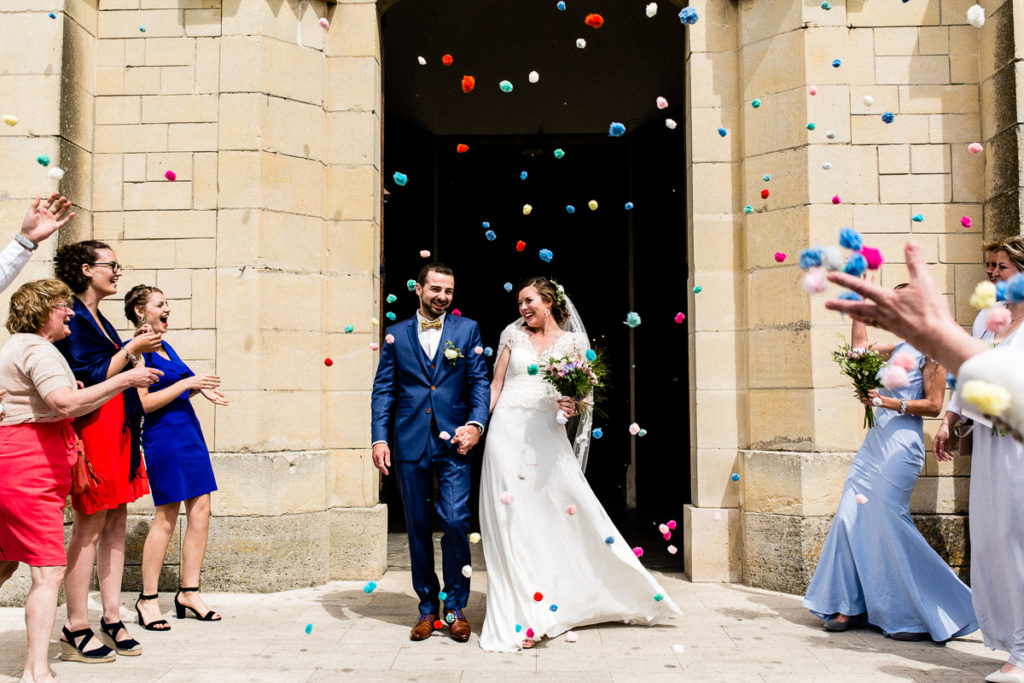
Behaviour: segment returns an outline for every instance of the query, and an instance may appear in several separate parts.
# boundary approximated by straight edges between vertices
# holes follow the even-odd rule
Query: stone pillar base
[[[692,582],[739,582],[742,578],[742,562],[740,524],[740,510],[733,508],[700,508],[688,504],[684,508],[683,526],[684,532],[684,571]]]
[[[743,545],[744,564],[743,583],[751,586],[800,595],[804,594],[816,567],[819,556],[830,526],[832,516],[804,516],[743,512]]]

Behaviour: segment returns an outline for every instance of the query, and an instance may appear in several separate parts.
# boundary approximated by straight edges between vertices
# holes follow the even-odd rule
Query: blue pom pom
[[[396,171],[393,175],[394,182],[399,186],[405,186],[408,181],[408,177],[406,174]]]
[[[594,439],[598,439],[602,438],[603,434],[603,430],[600,428],[596,428],[592,430],[592,436]]]
[[[548,249],[541,249],[538,253],[539,258],[546,263],[550,263],[553,258],[553,252]]]
[[[631,202],[627,202],[625,205],[625,210],[629,211],[633,209],[635,205]]]
[[[595,361],[597,356],[596,352],[592,349],[588,349],[585,354],[586,359],[589,363]]]
[[[852,250],[859,250],[862,245],[862,236],[855,230],[848,227],[841,228],[840,237],[840,245],[845,248]]]
[[[885,112],[881,117],[884,123],[889,124],[893,122],[894,118],[894,114],[891,112]]]
[[[807,248],[801,251],[799,262],[799,267],[804,270],[814,267],[821,267],[824,250],[821,246],[817,245],[816,246]]]
[[[442,601],[446,600],[447,596],[447,593],[441,590],[438,594],[438,598],[441,602]]]
[[[826,1],[821,3],[821,8],[827,11],[832,9],[832,7],[830,3]]]
[[[1007,286],[1005,281],[999,281],[995,283],[996,289],[996,298],[998,302],[1002,302],[1006,301]]]
[[[736,473],[732,473],[730,477],[732,481],[737,482],[740,480],[740,476]]]
[[[522,627],[520,624],[516,624],[515,626],[515,630],[517,633],[521,632],[522,628]],[[559,3],[560,5],[564,5],[564,3]]]
[[[482,221],[482,227],[485,229],[489,229],[491,226],[489,222],[488,221],[484,221],[483,223]]]
[[[563,11],[566,9],[566,3],[563,1],[559,1],[556,6],[558,10]],[[518,632],[521,628],[517,625],[516,631]]]
[[[917,222],[923,222],[924,218],[922,214],[914,214],[916,215],[912,216],[912,221]]]
[[[566,205],[566,209],[567,213],[572,214],[575,212],[575,207],[572,205]]]
[[[493,241],[496,239],[496,235],[494,231],[492,230],[487,230],[485,234],[486,239],[489,241]]]
[[[617,122],[610,123],[608,135],[612,137],[619,137],[623,136],[626,131],[625,125],[621,123]]]
[[[386,318],[391,321],[395,321],[397,316],[394,312],[388,311],[385,315]]]
[[[858,294],[851,291],[847,291],[840,294],[837,298],[841,300],[858,301],[863,301],[862,297]]]
[[[484,356],[489,357],[493,356],[493,349],[490,347],[486,347],[484,350]]]
[[[313,626],[310,622],[305,628],[305,632],[307,635],[311,633],[313,629]]]
[[[370,581],[364,585],[363,589],[364,593],[369,594],[373,592],[377,586],[376,582]]]
[[[769,174],[764,174],[763,177],[763,181],[765,182],[769,182],[771,179],[771,175]]]
[[[841,61],[840,59],[837,59],[833,60],[832,65],[835,68],[839,68],[841,65]]]
[[[56,19],[56,14],[53,12],[51,12],[47,15],[52,19]],[[310,631],[311,629],[311,625],[308,627]]]
[[[558,606],[555,604],[551,604],[549,608],[551,612],[555,612],[558,610]]]
[[[520,179],[523,181],[527,180],[528,176],[528,172],[526,171],[522,171],[520,175]]]
[[[1010,278],[1006,283],[1006,300],[1011,303],[1019,303],[1024,301],[1024,274],[1019,273]]]
[[[513,287],[512,283],[508,282],[506,282],[503,286],[504,290],[507,292],[511,292],[513,288]]]
[[[611,536],[604,538],[605,543],[610,545],[614,543],[614,538]]]
[[[717,130],[718,134],[722,137],[724,137],[727,135],[727,131],[725,128],[719,127]]]
[[[855,253],[850,256],[844,269],[845,273],[852,275],[856,277],[861,275],[867,268],[867,262],[864,256],[859,253]]]
[[[957,382],[954,374],[948,372],[946,378],[947,383],[948,387],[952,390],[956,390],[956,386]]]
[[[682,24],[693,25],[698,21],[699,17],[697,11],[691,7],[685,7],[680,12],[678,16]]]

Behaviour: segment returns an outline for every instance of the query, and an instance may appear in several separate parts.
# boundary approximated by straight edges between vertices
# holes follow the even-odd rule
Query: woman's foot
[[[862,626],[866,620],[866,615],[863,613],[858,615],[852,615],[837,614],[824,622],[824,629],[835,632],[841,632]]]
[[[141,594],[136,603],[136,608],[139,624],[148,630],[159,631],[165,631],[171,628],[167,621],[163,617],[159,607],[159,603],[155,593],[152,599]]]
[[[219,621],[223,617],[218,613],[212,612],[207,606],[197,589],[181,589],[176,596],[176,602],[185,608],[189,608],[198,619],[209,621]],[[179,612],[178,617],[183,619],[182,612]]]
[[[72,631],[68,626],[64,626],[60,640],[61,658],[66,661],[75,661],[85,663],[91,663],[110,662],[116,660],[116,654],[113,650],[102,643],[88,626],[82,629]]]
[[[49,670],[42,674],[34,676],[27,670],[25,670],[19,683],[56,683],[56,680],[51,671]]]
[[[991,683],[1024,683],[1024,669],[1015,666],[1007,662],[997,671],[986,676],[985,680]]]
[[[536,642],[532,639],[526,639],[522,641],[522,649],[531,649],[536,647]]]

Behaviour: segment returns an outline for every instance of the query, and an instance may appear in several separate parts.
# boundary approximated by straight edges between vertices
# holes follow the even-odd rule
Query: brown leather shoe
[[[438,617],[434,614],[428,614],[426,615],[421,615],[418,621],[411,630],[410,635],[410,640],[415,641],[421,641],[429,638],[435,629],[435,622]]]
[[[458,642],[467,642],[471,634],[471,626],[460,609],[451,610],[445,608],[445,622],[448,623],[448,615],[452,614],[455,620],[449,623],[451,638]]]

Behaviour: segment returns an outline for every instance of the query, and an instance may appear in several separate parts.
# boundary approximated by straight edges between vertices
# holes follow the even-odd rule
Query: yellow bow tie
[[[420,320],[420,327],[421,331],[433,329],[442,330],[442,323],[440,319],[436,319],[432,321],[428,321]]]

